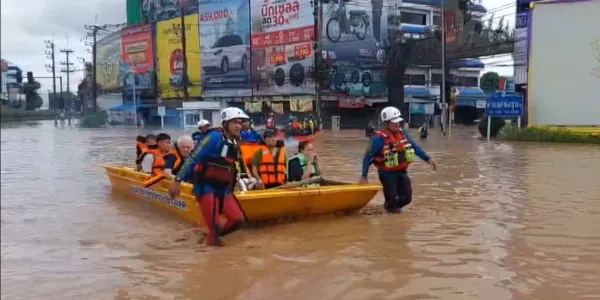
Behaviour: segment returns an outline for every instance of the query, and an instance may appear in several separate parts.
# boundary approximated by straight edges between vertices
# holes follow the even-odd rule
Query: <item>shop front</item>
[[[185,129],[195,129],[197,126],[197,122],[203,119],[210,121],[213,126],[220,124],[221,120],[220,114],[220,110],[226,107],[226,101],[194,101],[192,102],[186,102],[182,103],[182,107],[177,109],[180,111],[181,121],[181,126]]]

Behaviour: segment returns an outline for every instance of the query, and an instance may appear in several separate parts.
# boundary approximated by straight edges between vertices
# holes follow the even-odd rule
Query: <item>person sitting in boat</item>
[[[153,159],[153,155],[158,151],[158,148],[156,140],[156,136],[152,134],[148,134],[145,138],[145,142],[143,147],[141,147],[141,153],[137,156],[136,161],[136,169],[138,172],[151,173],[151,167]]]
[[[286,172],[287,168],[286,150],[283,145],[283,141],[278,141],[274,130],[266,130],[263,134],[263,139],[264,145],[255,151],[254,156],[253,154],[251,173],[258,180],[256,187],[260,189],[267,189],[283,185],[286,183],[287,176]]]
[[[243,142],[252,143],[258,143],[262,140],[260,136],[252,127],[249,119],[243,121],[242,126],[242,130],[240,134],[240,138]]]
[[[274,116],[273,112],[269,112],[268,117],[266,123],[266,129],[276,129],[275,119]]]
[[[151,186],[166,178],[166,179],[173,180],[180,168],[183,162],[190,154],[194,146],[194,140],[189,136],[181,136],[166,153],[163,154],[154,158],[152,173],[150,177],[145,180],[143,184],[146,188]]]
[[[243,121],[250,118],[245,112],[238,108],[231,107],[221,110],[222,128],[214,128],[210,130],[196,147],[190,156],[186,159],[169,190],[172,197],[177,197],[180,192],[180,184],[184,179],[193,176],[193,191],[200,208],[208,230],[207,245],[222,246],[221,237],[238,230],[246,219],[245,215],[233,193],[233,187],[236,182],[240,157],[240,151],[237,139],[239,138]],[[221,227],[219,216],[224,214],[228,222]]]
[[[197,144],[198,144],[202,138],[210,128],[211,126],[210,122],[208,120],[202,119],[197,123],[198,129],[198,131],[194,132],[191,136],[196,145]]]
[[[294,156],[289,159],[288,164],[288,181],[295,182],[305,180],[316,176],[320,176],[321,174],[318,164],[315,150],[313,144],[307,141],[299,142],[298,148],[298,152]],[[318,186],[318,183],[307,185],[310,186]]]
[[[156,147],[149,148],[148,153],[144,155],[142,162],[142,169],[144,173],[149,173],[152,175],[156,175],[157,172],[162,172],[162,168],[164,167],[164,160],[162,160],[163,155],[170,151],[171,145],[171,137],[165,133],[161,133],[156,136]]]
[[[383,109],[381,113],[381,120],[384,125],[384,129],[376,132],[374,136],[370,138],[370,143],[363,159],[363,165],[361,177],[358,183],[368,183],[367,177],[370,165],[374,164],[378,171],[379,179],[383,187],[384,197],[384,208],[391,213],[395,213],[400,212],[401,208],[411,203],[412,199],[412,190],[411,181],[407,174],[407,170],[409,166],[414,160],[415,155],[431,165],[435,171],[436,165],[434,160],[430,157],[406,134],[402,130],[402,121],[401,112],[396,107],[390,106]]]

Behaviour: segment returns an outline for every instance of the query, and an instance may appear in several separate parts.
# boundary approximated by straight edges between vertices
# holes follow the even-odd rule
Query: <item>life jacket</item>
[[[152,167],[152,172],[150,176],[143,182],[143,186],[147,188],[151,186],[165,178],[164,173],[165,165],[167,156],[171,155],[175,156],[176,159],[172,169],[172,174],[175,175],[178,173],[182,165],[183,160],[176,143],[175,143],[173,148],[168,151],[167,153],[163,153],[157,156],[155,155]]]
[[[140,156],[144,150],[145,148],[146,150],[146,146],[145,144],[140,142],[136,142],[136,158],[140,157]]]
[[[241,156],[238,142],[234,139],[228,139],[221,128],[217,128],[209,130],[218,130],[222,139],[222,145],[217,157],[210,158],[201,163],[197,164],[194,168],[194,184],[208,184],[225,188],[232,188],[237,181],[237,177],[241,170],[240,162]]]
[[[302,129],[302,124],[298,121],[292,121],[290,125],[290,128],[293,129]]]
[[[308,121],[308,125],[312,135],[313,134],[317,131],[314,130],[316,129],[315,127],[315,123],[312,119]]]
[[[271,117],[267,119],[266,126],[267,129],[274,129],[275,127],[275,122],[274,118]]]
[[[286,180],[286,174],[285,147],[276,148],[278,149],[276,156],[274,158],[270,151],[265,145],[260,148],[262,151],[262,158],[259,164],[258,168],[258,172],[262,182],[266,185],[272,185],[277,184],[281,185],[285,184]]]
[[[383,130],[381,131],[376,131],[374,135],[382,137],[384,145],[381,152],[373,158],[373,163],[380,171],[405,171],[414,160],[415,156],[415,152],[412,146],[404,134],[400,129],[397,133],[393,133],[388,130]]]
[[[141,154],[137,157],[136,162],[137,165],[141,164],[144,158],[147,154],[152,154],[155,160],[158,156],[162,156],[164,154],[161,150],[157,148],[159,146],[155,145],[152,145],[154,146],[145,146],[142,150]]]
[[[292,161],[297,160],[301,168],[303,175],[307,165],[307,160],[305,155],[301,153],[296,153],[289,161],[289,166],[293,165],[292,164]],[[309,178],[311,178],[317,176],[315,163],[313,161],[310,166],[311,169]],[[311,183],[313,184],[308,184],[302,186],[304,187],[315,187],[319,186],[319,183]]]

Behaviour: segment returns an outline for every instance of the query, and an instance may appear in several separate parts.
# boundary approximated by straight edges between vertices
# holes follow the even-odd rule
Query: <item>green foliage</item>
[[[493,91],[495,92],[498,88],[500,81],[500,77],[498,73],[494,72],[487,72],[482,75],[480,82],[481,89],[485,90],[486,91]]]
[[[491,118],[491,125],[490,136],[492,137],[496,137],[500,131],[504,126],[507,123],[501,118],[500,118],[495,117]],[[487,116],[483,116],[480,120],[478,126],[479,133],[480,133],[482,137],[487,137],[487,123],[488,119]]]
[[[30,111],[19,109],[11,109],[3,107],[0,110],[0,120],[3,122],[19,121],[38,120],[49,120],[54,118],[54,112],[49,110]]]
[[[548,142],[563,143],[577,143],[600,144],[600,136],[596,136],[588,134],[575,133],[565,129],[552,130],[545,128],[529,127],[523,128],[519,128],[516,126],[512,125],[510,126],[506,126],[500,131],[499,138],[503,140],[514,141]]]
[[[41,107],[43,103],[43,100],[37,91],[41,86],[39,82],[35,82],[29,83],[23,83],[23,93],[25,94],[26,98],[26,102],[25,109],[31,111],[37,109]]]
[[[102,109],[102,111],[92,113],[88,113],[81,117],[80,122],[80,127],[85,128],[96,128],[105,127],[107,123],[108,119],[108,115],[106,111]]]

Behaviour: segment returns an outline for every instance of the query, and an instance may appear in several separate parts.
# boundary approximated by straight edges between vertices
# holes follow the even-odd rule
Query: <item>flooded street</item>
[[[437,130],[419,144],[438,162],[438,172],[432,172],[426,163],[416,163],[411,167],[414,201],[402,214],[393,215],[365,213],[346,217],[318,217],[303,221],[243,230],[226,239],[227,246],[219,250],[198,246],[190,237],[190,225],[151,205],[112,192],[107,177],[98,164],[132,164],[134,157],[134,137],[143,130],[115,128],[88,130],[73,128],[54,128],[52,121],[23,125],[3,125],[1,135],[1,299],[242,299],[246,300],[291,299],[345,300],[388,299],[498,300],[519,299],[600,299],[600,147],[575,145],[487,143],[479,140],[475,128],[456,128],[451,139],[440,137]],[[338,133],[325,132],[315,144],[325,177],[353,182],[359,179],[361,159],[368,142],[362,131],[345,131]],[[367,211],[381,211],[382,198],[379,194]],[[378,182],[372,166],[370,181]]]

